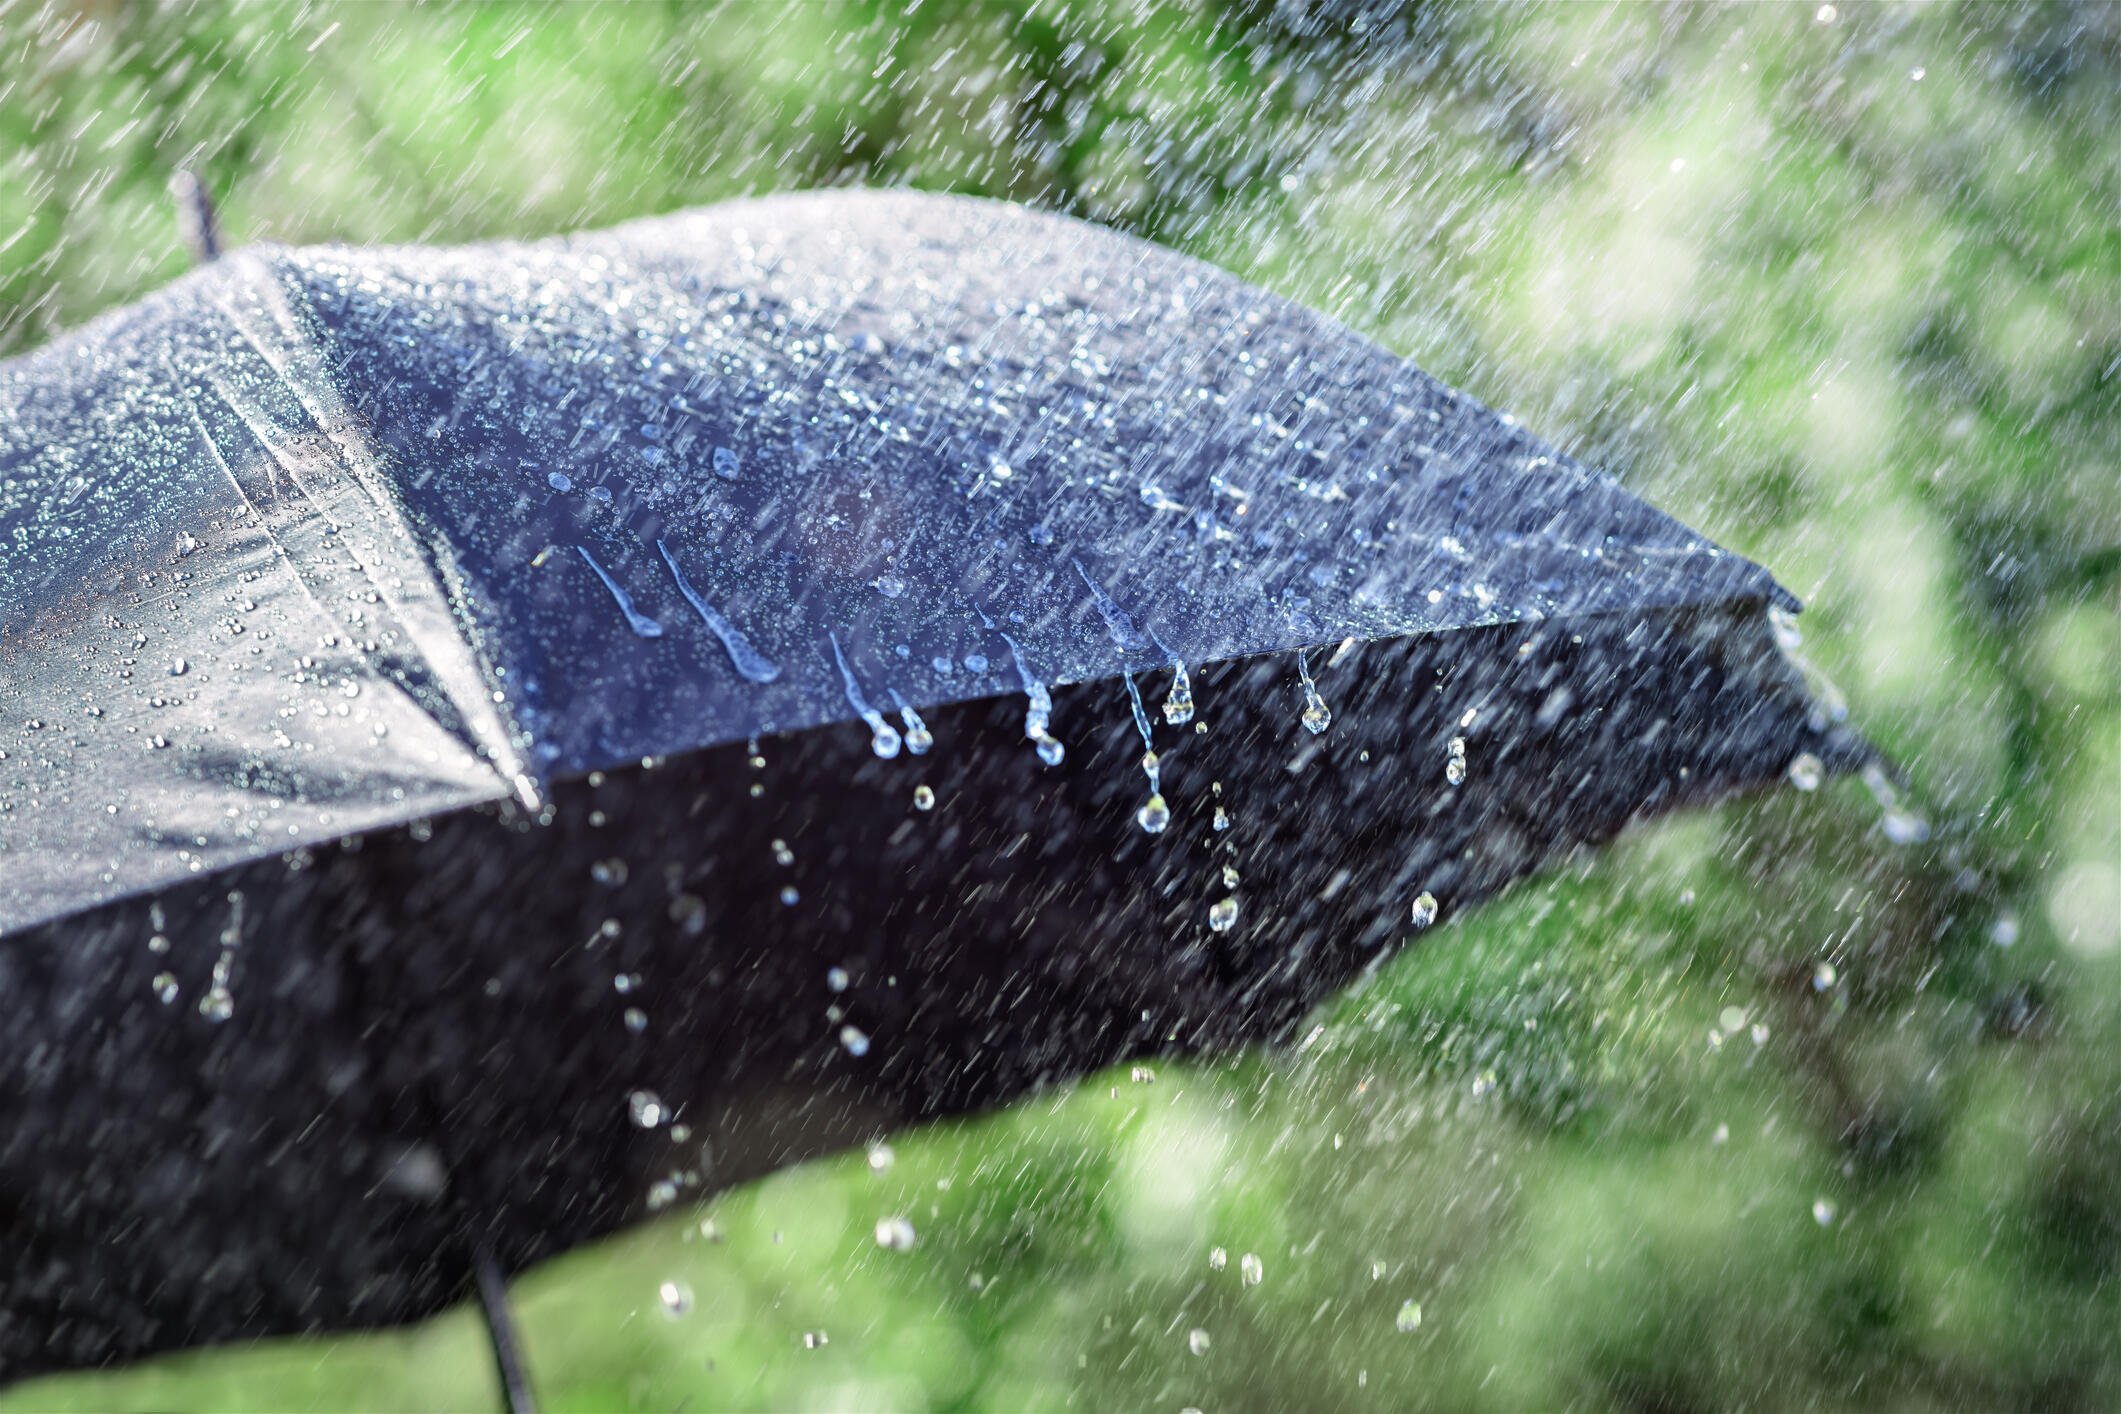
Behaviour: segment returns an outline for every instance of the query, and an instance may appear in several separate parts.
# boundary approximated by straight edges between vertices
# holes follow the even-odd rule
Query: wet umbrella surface
[[[1767,574],[1339,325],[1193,261],[1081,223],[961,198],[838,193],[747,202],[531,246],[240,251],[0,372],[0,1164],[0,1377],[233,1338],[412,1320],[464,1296],[476,1263],[514,1271],[668,1203],[915,1121],[990,1104],[1131,1055],[1214,1049],[1285,1035],[1309,1005],[1436,921],[1639,816],[1863,759],[1777,642],[1792,602]]]

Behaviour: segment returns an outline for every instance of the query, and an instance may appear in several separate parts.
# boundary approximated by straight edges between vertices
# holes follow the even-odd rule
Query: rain
[[[1069,3],[146,8],[0,0],[0,1033],[0,1409],[345,1408],[2114,1408],[2121,1396],[2121,772],[2121,24],[2104,4],[1695,6]]]

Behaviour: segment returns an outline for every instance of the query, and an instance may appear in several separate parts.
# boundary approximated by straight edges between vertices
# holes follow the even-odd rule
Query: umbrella
[[[1209,1051],[1287,1035],[1313,1003],[1455,911],[1642,816],[1863,760],[1786,652],[1794,601],[1768,576],[1517,426],[1322,316],[1139,240],[1013,206],[908,193],[837,192],[742,202],[558,240],[452,248],[244,248],[0,371],[0,1141],[0,1375],[97,1363],[206,1342],[409,1320],[667,1204],[911,1122],[986,1106],[1133,1055]]]

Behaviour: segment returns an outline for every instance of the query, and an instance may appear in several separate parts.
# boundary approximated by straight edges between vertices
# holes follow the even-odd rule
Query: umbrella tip
[[[203,182],[189,168],[179,168],[170,179],[169,188],[177,208],[177,220],[180,234],[196,263],[205,264],[217,259],[221,251],[221,238],[213,202]]]

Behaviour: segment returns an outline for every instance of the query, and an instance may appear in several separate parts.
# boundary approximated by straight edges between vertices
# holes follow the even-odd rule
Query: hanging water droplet
[[[1810,752],[1802,752],[1791,760],[1787,769],[1787,778],[1799,791],[1808,792],[1816,791],[1824,779],[1824,765],[1818,756]]]
[[[902,744],[901,736],[865,698],[837,640],[836,634],[827,633],[834,659],[842,677],[846,699],[872,731],[872,752],[881,759],[894,759],[899,755]]]
[[[1211,929],[1216,932],[1226,932],[1234,926],[1239,913],[1238,900],[1234,897],[1226,897],[1211,905],[1208,911],[1208,922]]]
[[[1184,663],[1173,659],[1172,666],[1174,678],[1162,706],[1163,715],[1168,725],[1183,726],[1194,718],[1195,706],[1187,672]]]
[[[1047,731],[1053,706],[1049,690],[1032,675],[1019,646],[1009,635],[1003,634],[1028,702],[1025,719],[1025,736],[1034,743],[1038,758],[1049,767],[1059,765],[1065,756],[1065,747]],[[968,669],[976,672],[984,670],[985,660],[969,653],[964,660]]]
[[[1416,929],[1425,929],[1434,923],[1438,915],[1439,905],[1432,893],[1424,890],[1413,902],[1411,910],[1411,922]]]
[[[913,755],[923,755],[932,747],[934,738],[923,720],[913,707],[907,704],[894,691],[893,696],[899,707],[905,746]]]
[[[1161,834],[1169,824],[1170,812],[1167,804],[1161,793],[1151,795],[1149,799],[1137,812],[1137,822],[1144,831],[1151,834]]]
[[[1298,656],[1299,677],[1304,704],[1301,719],[1303,727],[1314,735],[1324,733],[1331,724],[1332,714],[1320,695],[1308,667],[1307,652],[1300,650]]]
[[[905,1252],[913,1249],[917,1241],[917,1235],[911,1222],[902,1215],[879,1220],[875,1226],[875,1239],[878,1246],[887,1250]]]
[[[1418,1301],[1407,1299],[1400,1307],[1395,1320],[1395,1329],[1401,1333],[1411,1333],[1419,1329],[1422,1323],[1422,1307]]]
[[[659,1285],[658,1294],[661,1306],[666,1315],[674,1319],[688,1315],[693,1308],[694,1300],[693,1292],[686,1284],[673,1280],[666,1280]]]

